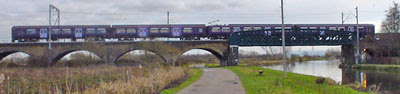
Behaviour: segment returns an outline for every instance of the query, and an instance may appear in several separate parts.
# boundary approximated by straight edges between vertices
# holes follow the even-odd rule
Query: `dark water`
[[[339,83],[343,84],[360,83],[362,83],[360,85],[364,87],[370,88],[379,86],[380,90],[379,88],[380,93],[387,94],[400,94],[400,73],[389,72],[377,71],[359,70],[351,69],[344,69],[338,68],[338,65],[342,62],[336,61],[321,60],[317,61],[312,61],[304,62],[300,63],[298,62],[291,64],[289,64],[289,71],[292,72],[296,73],[316,76],[327,77],[332,79]],[[282,70],[283,65],[275,65],[273,66],[266,66],[266,68],[274,69],[278,70]]]

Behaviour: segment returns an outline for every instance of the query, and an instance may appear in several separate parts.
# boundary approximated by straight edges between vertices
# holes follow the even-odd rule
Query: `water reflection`
[[[292,72],[302,74],[318,76],[331,78],[337,82],[341,82],[342,80],[342,72],[340,68],[338,68],[338,65],[341,63],[338,61],[334,61],[321,60],[317,61],[300,62],[296,62],[288,65],[289,67],[289,72]],[[283,66],[281,65],[276,65],[272,66],[266,66],[266,68],[274,69],[279,70],[283,70]]]
[[[379,86],[380,93],[387,94],[400,94],[400,73],[385,72],[379,71],[354,70],[354,69],[343,69],[338,68],[338,65],[342,62],[336,61],[320,60],[322,61],[310,61],[301,63],[297,62],[295,63],[289,64],[289,71],[292,72],[302,74],[317,76],[325,77],[330,78],[334,80],[339,83],[345,84],[358,83],[361,87],[368,88],[378,88]],[[282,65],[276,65],[272,66],[266,66],[266,68],[280,70],[284,69]]]
[[[377,71],[370,71],[362,70],[364,71],[359,70],[345,69],[343,69],[343,79],[342,77],[343,83],[342,81],[343,84],[360,83],[361,86],[367,88],[375,88],[373,87],[379,88],[380,92],[384,94],[392,93],[393,94],[400,94],[400,73],[396,73]]]

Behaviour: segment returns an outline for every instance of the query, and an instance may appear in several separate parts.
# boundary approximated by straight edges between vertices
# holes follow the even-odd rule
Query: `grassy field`
[[[4,68],[0,69],[0,94],[59,94],[64,93],[68,94],[75,93],[92,94],[96,93],[105,94],[151,94],[158,93],[172,83],[185,78],[187,71],[184,67],[159,66],[145,67],[142,68],[130,66],[119,67],[111,65],[100,65],[102,66],[78,67],[61,67],[39,68]]]
[[[201,69],[195,68],[197,69],[190,69],[189,72],[190,77],[189,78],[184,81],[186,82],[184,82],[177,87],[163,90],[161,93],[162,94],[175,94],[181,90],[182,89],[188,86],[199,79],[202,76],[203,72]]]
[[[233,67],[224,67],[231,70],[239,77],[241,82],[242,82],[247,94],[364,94],[364,92],[360,92],[346,86],[341,86],[336,84],[330,80],[327,81],[323,84],[316,84],[315,80],[319,78],[317,77],[311,76],[292,73],[287,73],[287,78],[283,80],[283,72],[275,70],[267,69],[261,67],[253,66],[246,67],[242,66],[237,66]],[[263,70],[264,74],[259,76],[258,70]]]

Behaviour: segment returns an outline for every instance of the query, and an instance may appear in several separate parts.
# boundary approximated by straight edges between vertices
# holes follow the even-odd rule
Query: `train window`
[[[52,29],[52,34],[60,34],[61,33],[60,29]]]
[[[199,28],[199,32],[202,33],[203,32],[203,28]]]
[[[345,27],[339,27],[338,30],[341,31],[345,31]]]
[[[348,31],[354,31],[354,27],[348,27]]]
[[[317,27],[310,27],[309,30],[310,28],[311,32],[317,32]]]
[[[215,32],[220,32],[220,27],[212,27],[212,30],[210,31]]]
[[[245,27],[244,26],[243,31],[250,31],[251,29],[251,27]]]
[[[159,33],[159,28],[150,28],[150,32],[153,33]]]
[[[228,27],[223,27],[222,30],[222,32],[230,32],[230,28]]]
[[[274,27],[276,33],[277,32],[281,32],[282,31],[282,27]]]
[[[40,33],[41,33],[44,34],[42,33],[47,33],[47,29],[40,29]]]
[[[95,28],[87,28],[86,33],[90,34],[94,34],[95,32]]]
[[[291,32],[291,27],[286,27],[284,28],[286,32]]]
[[[75,28],[75,33],[82,33],[82,28]]]
[[[169,32],[169,28],[161,28],[161,31],[159,32],[164,33],[168,33]]]
[[[147,28],[139,28],[139,32],[147,32]]]
[[[337,30],[337,28],[335,27],[329,27],[329,30]]]
[[[271,27],[266,27],[263,29],[267,30],[271,30]]]
[[[192,28],[184,28],[183,31],[185,33],[191,33],[192,32]]]
[[[36,29],[27,29],[26,32],[26,34],[36,34]]]
[[[240,31],[240,27],[233,27],[233,32],[237,32]]]
[[[172,32],[181,32],[181,29],[179,28],[174,28],[173,27]]]
[[[285,27],[285,31],[287,32],[291,32],[291,27]]]
[[[105,28],[97,28],[97,32],[103,34],[107,32]]]
[[[253,30],[261,30],[261,27],[254,27]]]
[[[136,29],[134,28],[128,28],[126,32],[129,33],[136,33]]]
[[[360,32],[364,31],[364,27],[358,27],[358,31]]]
[[[120,33],[118,34],[125,33],[126,32],[125,28],[117,28],[116,33]]]
[[[72,33],[71,29],[63,29],[63,34],[72,34]]]
[[[326,30],[326,27],[320,27],[321,30]]]
[[[300,32],[308,32],[308,27],[300,27]]]

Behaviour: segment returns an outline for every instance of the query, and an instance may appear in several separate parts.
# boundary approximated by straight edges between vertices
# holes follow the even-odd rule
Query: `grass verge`
[[[241,66],[237,66],[233,67],[224,67],[229,69],[235,73],[239,77],[241,82],[242,82],[247,94],[365,94],[367,93],[357,91],[347,86],[342,86],[334,84],[331,82],[326,82],[322,84],[316,84],[315,80],[319,78],[317,77],[306,75],[291,73],[287,73],[287,77],[285,80],[283,77],[283,72],[281,71],[273,70],[255,66],[247,66],[249,67]],[[259,75],[258,73],[259,69],[264,71],[263,75]]]
[[[190,69],[189,72],[190,77],[180,85],[177,87],[163,90],[161,93],[162,94],[175,94],[181,90],[182,89],[188,86],[199,79],[202,76],[203,72],[201,69],[196,68],[194,69]]]

